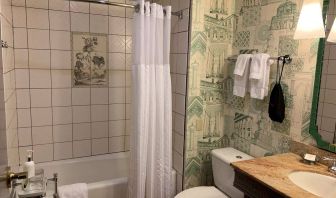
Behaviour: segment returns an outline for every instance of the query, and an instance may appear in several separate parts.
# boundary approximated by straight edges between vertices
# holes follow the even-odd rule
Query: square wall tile
[[[108,114],[109,112],[108,105],[91,105],[91,121],[95,122],[98,121],[108,121]]]
[[[52,125],[52,112],[51,108],[31,108],[32,124],[32,126],[43,126]]]
[[[95,155],[108,153],[108,138],[104,138],[100,139],[92,139],[92,155]]]
[[[125,136],[125,151],[129,151],[130,149],[130,136]]]
[[[51,70],[52,80],[52,87],[55,88],[70,88],[71,86],[71,70]]]
[[[12,8],[13,18],[13,27],[26,27],[26,9],[23,7],[17,7],[13,6]]]
[[[31,103],[31,107],[50,107],[51,105],[51,90],[49,89],[30,89]]]
[[[54,160],[56,160],[67,159],[72,158],[72,142],[66,142],[62,143],[55,143],[54,146]]]
[[[34,145],[42,144],[46,144],[54,142],[53,141],[52,126],[44,126],[42,127],[32,127],[32,140]]]
[[[50,50],[29,50],[29,68],[34,69],[50,69]]]
[[[30,88],[51,88],[51,81],[50,70],[32,69],[30,69]]]
[[[123,88],[109,88],[109,103],[112,104],[117,103],[121,103],[121,104],[125,103],[126,98],[125,95],[125,89]]]
[[[95,33],[103,33],[107,34],[108,32],[108,16],[96,15],[90,15],[90,32]]]
[[[52,92],[52,105],[55,106],[71,106],[71,89],[69,88],[65,89],[53,89]]]
[[[73,153],[74,157],[79,157],[90,156],[91,154],[91,140],[84,140],[82,141],[74,141],[73,144]]]
[[[70,50],[70,32],[66,31],[50,31],[50,36],[51,40],[50,41],[51,49],[68,50]]]
[[[104,138],[108,137],[109,125],[108,126],[109,122],[107,121],[103,122],[93,122],[92,125],[91,130],[92,138]]]
[[[29,29],[28,30],[28,47],[31,49],[50,49],[49,40],[49,30],[30,29]]]
[[[132,37],[130,36],[126,36],[126,44],[125,42],[126,46],[125,44],[126,48],[126,53],[132,53]]]
[[[34,154],[34,159],[35,163],[44,162],[52,161],[53,159],[53,144],[47,144],[43,145],[35,145],[33,146]]]
[[[90,103],[90,88],[72,88],[72,104],[75,105],[89,105]]]
[[[16,81],[15,80],[16,84],[16,88],[29,88],[29,83],[30,85],[29,78],[29,70],[27,69],[16,69],[15,71],[16,79],[15,77]]]
[[[72,107],[53,107],[53,125],[58,124],[68,124],[72,123]]]
[[[133,125],[132,120],[126,120],[126,132],[125,130],[126,134],[126,135],[130,135],[131,132],[133,128]]]
[[[108,104],[108,100],[109,92],[108,94],[109,89],[107,88],[91,88],[91,104]]]
[[[27,8],[27,26],[28,28],[43,29],[49,29],[49,23],[48,10],[40,9]]]
[[[18,128],[18,134],[19,146],[27,146],[32,145],[32,134],[30,126],[29,128]]]
[[[19,48],[27,48],[28,44],[27,35],[27,29],[25,28],[14,28],[14,46],[16,49]]]
[[[126,47],[126,40],[125,36],[113,35],[109,35],[109,52],[114,52],[125,53]]]
[[[128,87],[127,89],[126,87],[126,103],[131,104],[129,103],[133,103],[131,102],[132,100],[132,88]]]
[[[109,16],[114,16],[125,17],[126,13],[126,9],[122,7],[113,6],[109,6]]]
[[[71,1],[70,4],[70,11],[75,12],[89,13],[90,9],[89,11],[89,4],[84,2],[75,2]]]
[[[90,15],[88,14],[81,13],[77,13],[71,12],[71,31],[85,32],[89,32],[90,30]]]
[[[111,153],[120,152],[124,152],[125,150],[125,140],[124,136],[120,136],[122,137],[115,137],[109,138],[109,152]]]
[[[51,69],[66,69],[71,70],[71,51],[55,50],[51,50]]]
[[[39,8],[48,9],[48,1],[44,0],[28,0],[30,1],[26,1],[26,6],[28,7],[35,8]]]
[[[99,4],[91,3],[90,4],[90,14],[104,15],[108,15],[108,6]]]
[[[133,33],[133,20],[131,19],[126,18],[126,35],[132,35]]]
[[[126,119],[131,119],[132,117],[132,105],[130,104],[126,104],[126,112],[125,113]]]
[[[49,10],[50,30],[65,30],[70,31],[70,14],[69,12],[57,11]]]
[[[109,87],[125,87],[126,85],[126,75],[125,71],[110,71],[109,74]]]
[[[28,50],[26,49],[16,49],[14,50],[15,62],[15,68],[28,68]]]
[[[109,17],[109,34],[124,35],[126,34],[126,22],[125,18],[115,17]]]
[[[17,89],[16,92],[17,104],[17,108],[30,108],[30,94],[29,89]]]
[[[175,107],[176,112],[177,112],[183,115],[185,114],[185,96],[183,95],[178,94],[174,94],[176,98],[176,102]]]
[[[73,122],[75,123],[90,122],[91,115],[90,110],[90,106],[73,106]]]
[[[123,53],[109,53],[109,69],[112,70],[125,70],[126,62],[126,55]]]
[[[120,136],[126,135],[125,134],[125,130],[126,126],[125,128],[126,121],[124,120],[117,120],[115,121],[109,121],[109,137]]]
[[[69,11],[70,3],[70,2],[62,0],[49,0],[49,9],[56,10]]]
[[[25,5],[25,0],[12,0],[12,5],[15,6],[25,6],[26,4]]]
[[[30,127],[31,125],[31,116],[30,109],[17,109],[18,123],[18,127]]]
[[[125,119],[125,104],[110,104],[109,107],[109,120],[121,120]]]
[[[182,174],[183,170],[183,158],[180,154],[175,151],[173,151],[173,167],[178,173]]]
[[[74,140],[78,140],[91,139],[91,124],[89,123],[81,123],[77,124],[73,124],[73,138]]]
[[[73,137],[72,130],[72,124],[67,124],[65,125],[54,125],[53,128],[53,141],[56,142],[61,142],[72,141],[72,135]]]

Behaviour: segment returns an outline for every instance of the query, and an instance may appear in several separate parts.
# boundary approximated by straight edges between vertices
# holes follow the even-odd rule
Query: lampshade
[[[333,24],[328,37],[327,40],[329,42],[336,42],[336,20],[334,20]]]
[[[325,37],[325,33],[323,19],[322,13],[321,2],[320,0],[304,0],[303,3],[298,22],[294,36],[294,39],[305,39],[320,38]]]

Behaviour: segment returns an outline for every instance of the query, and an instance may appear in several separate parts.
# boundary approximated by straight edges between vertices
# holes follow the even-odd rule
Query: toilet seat
[[[185,190],[176,195],[175,198],[228,198],[228,196],[227,196],[219,190],[213,186],[204,186],[200,187],[196,187]]]

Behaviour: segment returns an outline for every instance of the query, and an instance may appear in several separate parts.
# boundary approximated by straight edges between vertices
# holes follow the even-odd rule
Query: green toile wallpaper
[[[192,0],[192,9],[190,57],[188,72],[187,120],[186,126],[184,174],[184,188],[188,188],[203,185],[213,185],[210,150],[230,146],[256,157],[265,156],[288,151],[290,139],[310,144],[313,141],[309,133],[309,123],[318,46],[318,40],[294,40],[293,36],[298,18],[302,0]],[[268,116],[268,96],[263,100],[251,99],[248,93],[244,98],[233,96],[233,73],[235,62],[229,58],[242,53],[255,53],[253,52],[267,53],[275,57],[282,55],[289,54],[293,57],[293,63],[285,66],[282,84],[284,90],[286,103],[286,118],[282,124],[271,121]],[[272,64],[269,89],[271,91],[274,84],[276,72],[276,64]]]

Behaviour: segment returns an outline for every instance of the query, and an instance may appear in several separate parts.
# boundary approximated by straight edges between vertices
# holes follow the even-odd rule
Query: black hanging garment
[[[268,113],[271,120],[282,123],[285,117],[285,101],[284,97],[283,90],[280,83],[281,81],[282,74],[285,63],[285,62],[283,59],[281,71],[280,73],[279,80],[278,79],[279,68],[280,56],[277,61],[277,69],[276,82],[271,93],[270,98]]]

